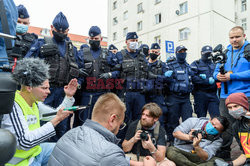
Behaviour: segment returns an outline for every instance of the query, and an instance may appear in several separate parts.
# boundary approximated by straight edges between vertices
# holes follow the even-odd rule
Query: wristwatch
[[[152,155],[156,153],[157,152],[157,148],[154,148],[156,149],[152,152],[150,152]]]

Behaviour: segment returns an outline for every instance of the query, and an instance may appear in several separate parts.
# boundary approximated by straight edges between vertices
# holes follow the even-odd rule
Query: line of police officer
[[[62,102],[64,95],[63,87],[73,78],[78,78],[79,89],[77,105],[89,105],[88,109],[75,112],[74,123],[74,127],[82,125],[87,118],[91,118],[91,111],[98,97],[104,93],[111,91],[116,93],[123,99],[126,104],[127,109],[126,114],[126,121],[139,119],[141,109],[145,103],[151,102],[155,102],[163,109],[163,115],[160,120],[166,129],[169,141],[173,141],[172,131],[178,126],[180,117],[184,120],[192,116],[192,109],[190,99],[190,93],[193,92],[195,99],[195,111],[199,117],[206,116],[206,110],[217,110],[214,112],[210,112],[210,116],[219,115],[218,106],[212,103],[218,104],[218,99],[216,95],[216,88],[214,79],[212,77],[214,66],[209,58],[213,49],[209,46],[204,46],[201,53],[203,58],[194,62],[191,66],[186,62],[187,48],[179,45],[176,49],[176,59],[172,59],[165,63],[157,59],[160,54],[160,46],[156,43],[152,43],[150,50],[147,45],[143,45],[138,49],[138,36],[135,31],[127,33],[126,40],[126,49],[119,51],[114,45],[110,45],[108,50],[101,47],[102,38],[100,28],[96,26],[92,26],[89,31],[89,46],[84,43],[79,51],[73,45],[68,36],[69,26],[66,16],[61,12],[55,17],[51,26],[51,30],[53,37],[47,37],[38,40],[36,35],[27,33],[29,22],[25,19],[29,18],[28,12],[23,5],[18,5],[19,17],[19,22],[17,30],[18,35],[22,35],[21,45],[26,45],[22,55],[27,58],[30,57],[36,57],[44,59],[50,66],[50,89],[51,93],[44,102],[52,107],[56,107]],[[57,128],[57,137],[51,141],[57,141],[69,128],[69,119],[65,119]],[[216,109],[211,108],[216,106]]]

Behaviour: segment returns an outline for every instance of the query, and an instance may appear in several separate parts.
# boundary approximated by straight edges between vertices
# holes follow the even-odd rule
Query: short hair
[[[150,116],[154,118],[158,118],[162,115],[162,111],[160,107],[159,108],[158,104],[151,102],[146,104],[145,104],[142,109],[141,113],[145,112],[143,111],[145,110],[149,110],[149,112]]]
[[[119,116],[120,116],[126,111],[126,107],[125,105],[116,94],[112,93],[106,93],[102,95],[101,95],[96,102],[94,106],[92,114],[92,118],[96,119],[97,120],[102,122],[103,121],[107,120],[110,114],[115,113]]]
[[[221,131],[224,131],[228,128],[229,124],[229,122],[226,117],[222,116],[215,116],[217,117],[213,117],[212,119],[216,118],[221,124],[223,126],[223,130]]]
[[[231,29],[229,32],[234,31],[240,29],[243,33],[244,34],[245,33],[243,27],[241,26],[236,26],[232,28]]]
[[[13,79],[20,85],[35,87],[42,85],[42,84],[45,80],[49,79],[49,65],[45,63],[45,61],[39,58],[25,58],[17,62],[17,64],[12,74]]]

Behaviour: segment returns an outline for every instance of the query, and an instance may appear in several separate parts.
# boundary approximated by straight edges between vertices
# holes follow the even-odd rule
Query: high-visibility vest
[[[32,108],[30,107],[24,99],[19,93],[19,91],[16,91],[15,96],[15,101],[21,108],[27,122],[30,131],[40,128],[39,111],[36,103],[33,103]],[[6,165],[13,166],[13,165],[20,166],[28,166],[29,164],[29,159],[32,157],[34,157],[40,154],[41,150],[41,147],[38,145],[34,147],[28,150],[28,151],[16,149],[16,152],[14,156]]]

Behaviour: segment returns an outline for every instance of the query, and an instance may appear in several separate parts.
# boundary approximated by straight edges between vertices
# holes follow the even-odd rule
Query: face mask
[[[28,25],[21,24],[17,23],[16,28],[16,33],[23,34],[27,32],[28,30]]]
[[[202,54],[201,58],[203,61],[207,61],[210,60],[211,54],[212,53],[204,53],[206,54]]]
[[[243,108],[239,108],[239,109],[233,111],[229,111],[229,113],[233,118],[238,119],[242,119],[240,118],[246,114],[246,113]]]
[[[159,56],[157,54],[151,53],[150,52],[150,57],[153,61],[154,60]]]
[[[135,50],[138,49],[138,42],[131,42],[129,43],[129,47],[131,50]]]
[[[91,47],[93,50],[97,50],[100,46],[100,40],[89,40],[89,43]]]
[[[183,63],[185,62],[186,57],[187,53],[176,53],[176,57],[178,62]]]
[[[218,130],[215,129],[211,123],[212,122],[208,122],[206,126],[206,132],[211,135],[217,135],[219,133]]]
[[[60,33],[55,31],[52,31],[53,36],[56,41],[60,42],[64,41],[67,36],[67,34]]]

